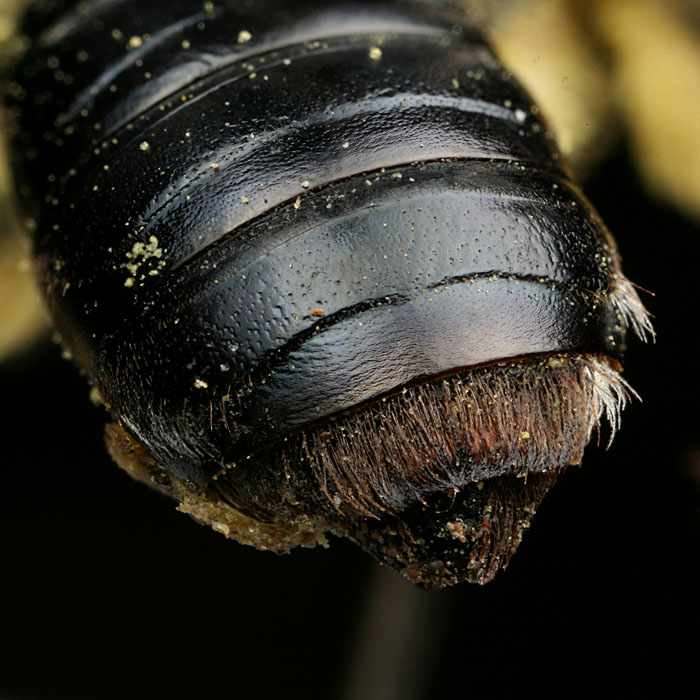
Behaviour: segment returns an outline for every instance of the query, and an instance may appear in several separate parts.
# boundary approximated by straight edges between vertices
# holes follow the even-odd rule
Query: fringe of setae
[[[558,470],[570,464],[578,464],[594,430],[599,432],[603,417],[610,426],[610,442],[619,426],[621,412],[634,391],[607,362],[594,356],[556,355],[485,366],[423,385],[414,386],[285,442],[271,462],[282,466],[288,478],[302,464],[339,515],[354,517],[380,517],[385,513],[395,513],[425,499],[428,494],[454,489],[456,493],[465,485],[507,475],[526,477],[531,473]]]

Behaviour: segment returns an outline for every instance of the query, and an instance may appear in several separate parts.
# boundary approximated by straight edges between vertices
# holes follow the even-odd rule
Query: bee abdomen
[[[464,435],[434,464],[422,448],[408,459],[404,487],[380,465],[390,459],[402,465],[400,450],[365,453],[343,443],[342,431],[374,430],[359,418],[387,399],[399,417],[376,430],[401,430],[397,396],[473,368],[570,354],[573,376],[543,364],[552,412],[533,419],[541,438],[548,430],[560,436],[556,469],[578,457],[603,406],[593,398],[594,376],[607,376],[599,358],[617,368],[628,321],[647,327],[645,312],[621,271],[612,239],[573,181],[529,99],[464,16],[448,2],[221,2],[155,2],[142,7],[130,0],[110,5],[61,2],[26,24],[36,39],[20,66],[8,102],[15,112],[18,172],[27,207],[37,219],[36,254],[45,294],[64,339],[94,381],[124,433],[112,445],[138,440],[141,466],[183,499],[184,488],[226,503],[260,522],[276,521],[258,487],[272,499],[304,504],[283,517],[350,536],[371,548],[355,525],[363,518],[408,511],[427,495],[479,481],[479,469],[503,458],[493,444],[466,470],[458,466],[476,449]],[[488,371],[475,405],[487,412],[489,391],[508,397],[530,391],[524,405],[533,408],[531,382]],[[533,453],[512,468],[505,463],[486,475],[548,470],[549,453]],[[336,425],[334,458],[325,459],[321,447],[326,424]],[[248,481],[229,477],[233,465],[248,457],[256,465]],[[290,469],[297,458],[299,477],[281,482],[278,463]],[[512,400],[498,415],[504,425],[518,416]],[[609,377],[603,383],[617,403],[623,387]],[[437,409],[444,397],[432,389],[421,400]],[[581,406],[562,417],[568,391]],[[412,435],[430,433],[429,421],[419,420]],[[431,429],[445,432],[451,422],[442,416]],[[200,502],[190,510],[207,521]],[[320,496],[300,498],[309,488]],[[541,497],[534,487],[527,502]]]

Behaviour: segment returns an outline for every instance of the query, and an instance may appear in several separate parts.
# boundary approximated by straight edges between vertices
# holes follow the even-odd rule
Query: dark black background
[[[86,384],[48,341],[0,366],[3,409],[0,510],[0,699],[127,698],[355,698],[358,676],[375,689],[374,698],[501,698],[530,694],[637,693],[658,684],[667,697],[678,697],[697,669],[700,580],[700,435],[698,429],[697,270],[700,229],[644,195],[622,151],[602,165],[586,190],[617,237],[628,277],[656,295],[642,295],[655,317],[656,345],[630,341],[625,376],[644,399],[626,410],[621,431],[610,449],[590,447],[581,469],[571,469],[545,501],[510,568],[485,587],[463,585],[443,592],[424,593],[392,574],[378,575],[378,565],[350,544],[335,540],[330,550],[299,550],[286,557],[258,552],[226,540],[175,511],[172,503],[129,479],[108,460],[102,442],[103,412],[89,403]],[[375,663],[376,678],[357,669],[366,656]]]

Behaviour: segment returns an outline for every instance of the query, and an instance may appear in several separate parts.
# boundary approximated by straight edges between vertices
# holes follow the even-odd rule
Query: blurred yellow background
[[[29,259],[29,244],[16,217],[16,211],[12,200],[10,176],[8,170],[5,140],[0,133],[0,360],[29,346],[45,326],[44,315],[36,292]],[[16,47],[15,32],[17,17],[27,0],[0,0],[0,72],[4,69],[8,54]],[[0,132],[4,127],[4,121],[0,113]]]

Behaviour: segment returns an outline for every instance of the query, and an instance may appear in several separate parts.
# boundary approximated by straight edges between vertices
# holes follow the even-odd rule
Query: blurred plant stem
[[[420,590],[388,568],[383,566],[374,568],[374,576],[367,590],[367,596],[362,617],[359,621],[355,647],[349,658],[345,683],[340,696],[344,700],[419,700],[430,697],[429,684],[443,639],[447,618],[447,607],[450,597],[450,591],[430,592]]]

